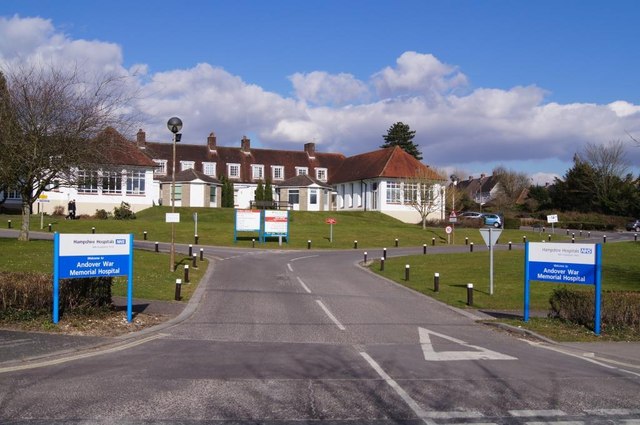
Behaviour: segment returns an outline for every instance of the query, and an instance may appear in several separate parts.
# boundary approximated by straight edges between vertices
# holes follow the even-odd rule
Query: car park
[[[640,232],[640,219],[636,219],[635,221],[632,221],[626,224],[626,230],[631,231]]]
[[[484,224],[488,226],[492,226],[496,228],[498,228],[502,227],[502,221],[501,217],[497,214],[493,214],[487,213],[488,214],[483,214]]]

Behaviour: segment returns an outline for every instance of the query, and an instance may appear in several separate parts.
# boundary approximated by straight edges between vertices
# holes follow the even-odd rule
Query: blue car
[[[484,222],[484,224],[488,226],[492,226],[496,228],[501,228],[502,226],[502,221],[501,217],[497,214],[493,214],[487,213],[489,214],[483,214]]]

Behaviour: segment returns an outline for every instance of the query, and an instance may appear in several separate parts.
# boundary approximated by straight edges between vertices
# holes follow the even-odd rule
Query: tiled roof
[[[277,184],[281,187],[307,187],[315,184],[321,187],[329,188],[330,186],[328,184],[321,182],[314,178],[308,175],[301,175],[289,179],[285,181]]]
[[[176,173],[175,178],[175,182],[189,182],[200,179],[204,182],[209,183],[220,183],[218,179],[207,175],[203,173],[193,169],[188,169]],[[159,179],[160,181],[165,182],[171,182],[172,178],[171,174],[170,174]]]
[[[97,145],[96,149],[97,153],[95,161],[101,164],[114,165],[125,165],[147,167],[155,167],[156,165],[144,152],[138,149],[135,143],[127,139],[116,130],[110,127],[99,133],[93,142]]]
[[[410,178],[414,177],[427,178],[438,180],[443,180],[434,170],[425,165],[403,150],[399,147],[395,146],[374,151],[346,158],[336,173],[332,176],[331,181],[333,184],[381,177],[394,178]]]

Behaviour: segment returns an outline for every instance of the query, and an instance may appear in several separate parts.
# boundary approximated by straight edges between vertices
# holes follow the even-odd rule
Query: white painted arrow
[[[419,337],[424,356],[426,361],[449,361],[472,360],[517,360],[517,358],[503,354],[477,346],[471,345],[461,340],[419,327]],[[436,352],[431,341],[430,334],[439,337],[473,350],[474,351],[446,351]]]

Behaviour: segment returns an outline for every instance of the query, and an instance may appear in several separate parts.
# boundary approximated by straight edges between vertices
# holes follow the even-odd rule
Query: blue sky
[[[59,59],[131,74],[144,97],[136,105],[144,117],[140,124],[152,140],[170,140],[163,123],[174,114],[184,120],[184,141],[203,144],[210,131],[216,131],[219,144],[235,146],[246,133],[254,146],[301,150],[303,142],[316,141],[318,150],[353,154],[376,149],[383,141],[381,137],[394,122],[403,121],[417,131],[416,138],[428,165],[467,174],[489,173],[496,164],[528,173],[539,183],[565,173],[575,152],[588,143],[604,144],[612,140],[628,141],[627,131],[640,139],[640,24],[640,2],[634,1],[282,1],[69,1],[3,0],[0,4],[0,60],[6,65],[35,56],[57,55]],[[628,155],[631,165],[640,164],[640,148],[629,144]]]

